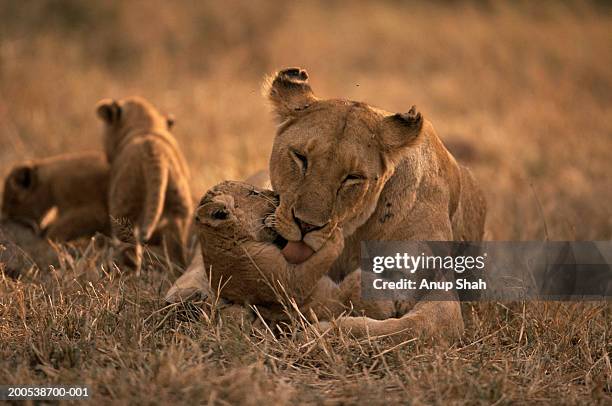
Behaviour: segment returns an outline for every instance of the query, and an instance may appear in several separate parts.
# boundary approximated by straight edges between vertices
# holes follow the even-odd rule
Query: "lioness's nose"
[[[301,219],[294,215],[294,219],[296,223],[300,229],[303,235],[309,232],[322,228],[322,226],[319,226],[308,223],[301,220]]]

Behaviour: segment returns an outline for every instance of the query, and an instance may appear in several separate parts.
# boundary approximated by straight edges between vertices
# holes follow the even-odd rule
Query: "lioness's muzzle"
[[[292,210],[293,219],[296,224],[299,228],[301,232],[303,237],[308,233],[314,231],[319,230],[326,226],[329,222],[319,225],[313,224],[302,219],[296,215],[294,210]]]

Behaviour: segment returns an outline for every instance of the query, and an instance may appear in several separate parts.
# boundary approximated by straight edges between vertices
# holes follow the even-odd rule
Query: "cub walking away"
[[[104,141],[107,158],[111,166],[108,201],[113,236],[124,242],[140,244],[159,240],[167,249],[171,260],[180,267],[184,267],[186,263],[186,248],[189,226],[193,211],[192,200],[188,181],[189,175],[186,163],[176,140],[170,132],[174,120],[163,115],[148,101],[138,96],[118,100],[104,99],[98,103],[97,114],[104,123]],[[141,260],[136,258],[137,264]]]

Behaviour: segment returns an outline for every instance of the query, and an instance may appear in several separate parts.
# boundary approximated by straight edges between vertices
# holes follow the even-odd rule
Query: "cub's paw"
[[[253,311],[245,306],[235,304],[231,304],[220,308],[219,313],[221,319],[223,323],[232,326],[237,326],[243,328],[250,328],[255,321],[256,317]]]
[[[192,300],[204,300],[210,296],[210,290],[208,280],[201,255],[195,255],[187,270],[176,280],[166,294],[165,297],[166,302],[170,303],[174,303]]]
[[[331,322],[327,321],[319,321],[318,323],[314,324],[315,327],[319,333],[325,333],[333,329],[335,327],[334,326]]]
[[[113,260],[121,271],[135,271],[139,273],[142,267],[142,260],[143,256],[142,251],[142,247],[139,243],[135,245],[127,243],[120,242],[118,243],[114,243],[114,251]]]

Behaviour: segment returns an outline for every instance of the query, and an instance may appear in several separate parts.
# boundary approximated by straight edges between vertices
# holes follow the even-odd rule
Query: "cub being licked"
[[[170,132],[173,124],[173,119],[163,115],[150,103],[143,98],[133,97],[119,100],[106,99],[98,102],[97,113],[104,123],[105,129],[104,143],[107,157],[111,167],[108,202],[111,219],[113,236],[124,242],[133,242],[135,233],[141,244],[159,239],[167,247],[171,260],[183,268],[186,263],[186,248],[189,225],[193,211],[191,196],[188,181],[188,169],[177,142]]]
[[[196,211],[197,232],[201,246],[204,269],[210,272],[210,280],[213,290],[220,288],[220,297],[238,305],[261,305],[276,313],[282,313],[279,301],[279,292],[284,291],[296,300],[299,306],[307,306],[323,293],[322,289],[333,288],[331,280],[321,281],[343,248],[341,230],[334,228],[321,249],[306,261],[296,265],[288,262],[282,254],[288,243],[274,231],[274,212],[278,204],[278,199],[274,192],[258,188],[243,182],[226,181],[215,186],[206,193]]]
[[[41,222],[52,208],[57,208],[57,215],[42,232],[49,238],[56,241],[68,241],[93,235],[98,232],[110,235],[110,224],[107,206],[107,195],[110,169],[104,154],[92,152],[90,153],[66,154],[43,159],[27,161],[13,168],[5,181],[1,213],[4,218],[32,224],[35,229],[41,228]]]
[[[206,193],[196,211],[197,231],[202,250],[203,266],[187,272],[176,281],[165,298],[171,302],[183,301],[195,290],[203,292],[208,289],[205,272],[209,272],[212,291],[218,291],[221,298],[235,305],[256,305],[262,316],[271,321],[284,320],[287,316],[286,311],[279,301],[286,295],[295,300],[301,312],[312,321],[319,321],[322,328],[326,328],[329,321],[345,314],[366,317],[377,323],[403,315],[410,309],[405,303],[391,300],[367,301],[361,299],[361,272],[358,268],[337,284],[326,275],[343,248],[343,239],[341,228],[334,228],[321,248],[299,264],[290,263],[287,258],[294,250],[274,229],[274,213],[279,203],[277,195],[272,191],[259,188],[243,182],[225,181],[215,186]]]
[[[360,294],[361,274],[359,270],[350,274],[338,285],[325,275],[343,247],[340,229],[334,230],[321,249],[300,264],[293,264],[286,260],[288,243],[274,231],[274,210],[278,203],[277,194],[242,182],[225,181],[214,187],[205,195],[196,211],[196,220],[204,264],[189,269],[175,283],[166,295],[166,300],[173,303],[188,299],[195,293],[207,294],[209,287],[206,272],[211,276],[210,288],[226,301],[232,303],[232,312],[237,312],[236,306],[256,305],[261,315],[269,321],[279,321],[287,318],[286,309],[280,303],[285,294],[295,300],[301,312],[312,321],[320,321],[323,327],[326,322],[344,314],[364,315],[373,319],[385,319],[393,317],[403,310],[392,301],[362,301]]]

